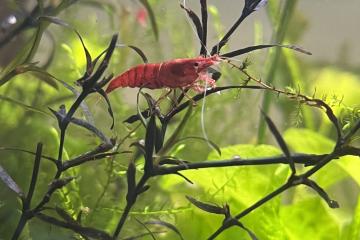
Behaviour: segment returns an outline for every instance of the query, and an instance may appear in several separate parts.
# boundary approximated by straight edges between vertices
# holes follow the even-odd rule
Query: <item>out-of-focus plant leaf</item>
[[[0,99],[8,102],[21,107],[28,111],[37,112],[35,113],[40,113],[48,117],[53,117],[52,115],[47,112],[46,112],[42,110],[25,104],[17,100],[1,95],[0,94]]]
[[[3,169],[1,165],[0,166],[0,178],[2,181],[6,186],[17,194],[18,194],[19,197],[24,197],[24,193],[23,192],[20,188],[8,173]]]
[[[13,147],[0,147],[0,150],[11,151],[17,151],[27,153],[32,155],[36,155],[36,153],[32,151],[27,150]],[[56,161],[56,159],[48,156],[42,155],[41,157],[43,158],[51,161],[54,162]]]
[[[159,225],[167,228],[171,230],[177,234],[181,240],[185,240],[184,239],[180,232],[173,224],[160,220],[153,220],[145,222],[145,224],[154,225]]]
[[[283,136],[285,140],[288,144],[295,152],[299,152],[313,154],[323,154],[331,152],[334,146],[334,142],[327,138],[315,132],[308,129],[300,129],[290,128],[284,132]]]
[[[0,75],[0,87],[14,77],[16,74],[15,68],[19,65],[30,63],[38,48],[40,43],[41,38],[46,29],[50,23],[42,21],[38,19],[36,20],[37,28],[36,33],[33,35],[31,40],[21,49],[13,60],[3,70]],[[58,6],[57,6],[51,11],[51,15],[56,15],[63,10],[71,5],[78,0],[65,0],[60,2]]]
[[[296,0],[288,1],[285,2],[280,14],[280,20],[278,26],[275,28],[274,26],[273,36],[274,42],[278,43],[282,43],[285,38],[285,34],[288,27],[288,24],[291,18],[294,14],[295,8],[298,1]],[[265,78],[268,84],[273,84],[279,64],[281,52],[279,48],[274,49],[274,53],[269,56],[269,62],[270,62]],[[273,101],[271,100],[272,96],[270,92],[265,92],[264,97],[262,101],[262,105],[261,109],[268,114],[270,106]],[[258,134],[257,138],[259,143],[264,143],[265,127],[265,122],[261,119],[259,123]]]
[[[87,48],[86,47],[82,38],[78,31],[73,28],[70,24],[59,18],[52,16],[41,16],[40,18],[41,20],[50,22],[54,24],[56,24],[74,31],[77,35],[79,38],[85,53],[86,61],[86,74],[89,75],[90,75],[93,70],[92,58]]]
[[[337,221],[334,217],[333,214],[325,204],[320,204],[323,200],[313,195],[310,197],[297,200],[299,201],[295,201],[290,205],[282,205],[280,209],[278,217],[281,219],[282,227],[281,231],[287,233],[284,239],[288,238],[299,239],[331,239],[335,236],[340,236],[340,229]],[[308,228],[312,225],[311,229]],[[352,238],[348,238],[349,240]]]
[[[44,1],[42,0],[37,0],[38,5],[40,10],[40,14],[43,14],[44,10]]]
[[[211,145],[212,148],[216,150],[216,151],[219,155],[220,157],[221,155],[221,150],[220,148],[217,144],[212,141],[208,139],[206,139],[202,137],[192,136],[188,136],[190,137],[185,137],[177,140],[176,143],[176,144],[180,142],[193,139],[197,140],[201,140]]]
[[[40,15],[39,20],[46,21],[52,23],[68,28],[73,29],[68,23],[57,17],[53,16],[41,16]]]
[[[349,234],[347,239],[359,239],[360,237],[360,197],[358,197],[357,201],[357,205],[355,209],[352,221],[350,227]]]
[[[88,5],[100,10],[105,10],[108,15],[111,20],[116,12],[116,6],[114,2],[108,1],[89,0],[88,0],[78,0],[79,2],[79,4]]]
[[[28,72],[30,72],[39,79],[42,80],[50,86],[58,90],[58,86],[56,82],[56,78],[52,75],[46,71],[42,68],[35,65],[35,63],[28,63],[30,64],[25,64],[17,66],[15,69],[16,75],[21,74]]]
[[[278,6],[282,3],[278,1],[268,1],[267,12],[270,20],[273,26],[276,26],[279,21],[279,17],[280,17],[279,13],[280,7]]]
[[[146,9],[149,15],[150,19],[150,21],[156,40],[158,40],[159,36],[158,27],[154,12],[153,11],[151,6],[148,1],[149,0],[139,0],[144,6]]]
[[[316,132],[308,129],[300,129],[290,128],[283,133],[283,137],[288,145],[292,150],[294,152],[298,152],[316,154],[325,154],[331,152],[335,144],[335,142]],[[347,173],[351,175],[358,184],[360,184],[360,178],[356,171],[360,169],[357,163],[358,162],[356,157],[346,156],[334,161],[326,166],[326,173],[320,172],[316,174],[316,182],[326,189],[330,186],[339,181],[347,177]]]
[[[145,238],[143,237],[148,236],[151,234],[148,232],[144,233],[138,234],[137,235],[129,237],[121,238],[119,239],[122,240],[135,240]],[[166,233],[165,231],[152,231],[152,234],[157,234]]]
[[[359,157],[353,156],[346,156],[342,157],[337,161],[335,163],[348,173],[356,183],[360,186],[360,165],[358,164],[359,162]]]

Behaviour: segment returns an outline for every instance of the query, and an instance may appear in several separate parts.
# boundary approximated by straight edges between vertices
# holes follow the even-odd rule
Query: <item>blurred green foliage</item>
[[[194,181],[192,186],[177,175],[166,176],[150,180],[151,189],[139,198],[131,212],[122,236],[130,236],[147,231],[135,220],[159,219],[173,223],[182,233],[185,239],[205,239],[218,228],[223,219],[199,210],[186,200],[185,195],[193,196],[200,200],[211,203],[229,204],[233,213],[243,210],[283,183],[289,175],[289,167],[284,165],[272,165],[211,169],[186,171],[184,175]],[[331,209],[311,190],[301,186],[293,189],[272,200],[244,218],[244,224],[261,239],[330,239],[353,240],[360,239],[360,207],[359,188],[360,180],[359,157],[343,157],[332,162],[314,176],[321,186],[335,199],[339,200],[341,209]],[[104,4],[94,1],[79,1],[57,15],[79,31],[92,56],[97,56],[107,45],[113,33],[118,32],[120,36],[119,43],[135,45],[143,50],[152,63],[167,59],[196,56],[198,47],[196,37],[187,19],[177,4],[162,1],[149,1],[155,14],[159,30],[159,42],[154,35],[148,18],[146,26],[141,26],[137,18],[137,12],[143,7],[140,2],[118,3],[108,1]],[[16,76],[0,87],[0,164],[24,191],[28,188],[33,164],[33,156],[22,152],[2,149],[8,147],[34,151],[37,141],[44,144],[44,154],[56,158],[59,141],[59,132],[56,121],[47,108],[57,109],[63,103],[68,108],[74,99],[74,95],[57,81],[28,72]],[[270,134],[266,133],[265,142],[270,145],[256,145],[260,102],[263,93],[258,91],[233,90],[206,98],[206,107],[204,115],[206,131],[210,139],[221,147],[222,155],[218,156],[204,141],[188,140],[175,145],[171,153],[179,158],[192,162],[196,161],[230,159],[236,156],[247,158],[280,155],[281,151],[272,145]],[[83,210],[83,224],[110,232],[115,228],[125,203],[127,166],[134,154],[124,153],[115,157],[87,163],[71,170],[67,174],[78,177],[63,189],[54,193],[49,205],[63,208],[74,217]],[[288,50],[279,50],[274,85],[279,88],[287,88],[323,99],[334,108],[345,131],[351,127],[360,116],[360,78],[358,74],[336,66],[324,66],[304,61]],[[333,147],[335,131],[324,113],[281,97],[272,96],[270,114],[284,134],[285,139],[293,152],[320,154],[328,152]],[[51,24],[47,29],[52,37],[44,33],[32,62],[46,62],[52,49],[54,55],[46,71],[61,80],[75,87],[73,81],[82,76],[86,63],[81,43],[75,34],[70,30]],[[122,142],[119,151],[127,151],[131,143],[144,138],[144,128],[136,128],[136,124],[123,124],[123,120],[136,112],[136,90],[125,88],[113,93],[110,97],[115,114],[116,124],[114,130],[109,129],[111,122],[105,102],[95,95],[85,99],[98,128]],[[21,205],[14,194],[0,181],[0,239],[10,239],[18,221]],[[76,126],[70,126],[65,143],[65,160],[90,150],[100,142],[97,138]],[[22,239],[72,239],[81,237],[70,231],[46,224],[35,218],[27,226],[22,235]],[[109,71],[116,75],[142,61],[131,49],[118,48],[113,55]],[[55,172],[54,166],[43,159],[33,202],[39,202]],[[296,9],[287,29],[284,41],[294,43],[301,38],[302,31],[292,31],[308,24]],[[181,136],[202,136],[201,125],[201,106],[196,106]],[[209,11],[211,18],[209,25],[213,33],[211,40],[216,41],[227,27],[222,25],[220,12],[211,4]],[[240,84],[245,80],[225,63],[218,67],[223,74],[217,85]],[[269,19],[273,26],[281,26],[279,17],[282,7],[275,1],[270,1],[268,8]],[[217,239],[250,239],[245,231],[230,228]],[[252,53],[250,71],[254,73],[262,72],[264,59],[261,53]],[[36,34],[36,29],[30,29],[21,35],[19,48],[23,48]],[[171,232],[159,235],[159,239],[177,239],[176,235]],[[178,116],[173,124],[169,126],[168,133],[174,132],[182,116]],[[20,50],[15,48],[16,58],[22,59],[27,56]],[[137,161],[136,171],[142,172],[142,161]],[[161,95],[161,90],[149,91],[150,94]],[[78,111],[77,117],[84,118],[84,112]],[[260,40],[262,26],[256,31]],[[273,52],[266,58],[273,62]],[[354,145],[359,146],[359,140],[354,138]],[[2,66],[3,75],[7,68]]]

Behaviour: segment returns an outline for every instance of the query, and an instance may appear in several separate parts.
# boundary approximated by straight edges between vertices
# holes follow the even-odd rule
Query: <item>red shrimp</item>
[[[200,84],[200,81],[205,81],[210,88],[215,87],[215,81],[211,78],[207,72],[207,69],[211,66],[216,64],[221,60],[219,56],[215,55],[210,57],[201,57],[192,58],[176,59],[160,63],[150,64],[144,64],[138,65],[130,69],[113,79],[108,86],[105,93],[109,93],[119,87],[142,87],[151,89],[170,88],[172,89],[177,88],[191,88],[198,92],[202,92],[206,89]]]

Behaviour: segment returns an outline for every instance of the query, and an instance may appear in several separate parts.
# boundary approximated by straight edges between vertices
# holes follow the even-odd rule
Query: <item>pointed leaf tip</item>
[[[25,196],[20,188],[8,173],[3,169],[1,165],[0,166],[0,178],[4,183],[7,187],[16,193],[21,197]]]
[[[257,11],[258,10],[267,4],[268,0],[261,0],[256,6],[254,9],[254,11]]]
[[[206,203],[196,200],[196,199],[189,196],[186,196],[187,199],[194,205],[204,211],[209,212],[207,213],[221,214],[225,214],[226,212],[226,210],[224,208],[214,205]]]

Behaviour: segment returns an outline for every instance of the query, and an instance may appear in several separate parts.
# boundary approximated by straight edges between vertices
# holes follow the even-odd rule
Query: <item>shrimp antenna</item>
[[[205,108],[207,88],[207,81],[205,81],[204,90],[204,96],[202,101],[201,112],[201,127],[203,136],[205,140],[210,148],[214,148],[213,147],[210,143],[210,141],[207,134],[205,126],[205,117],[204,119],[205,113]]]

